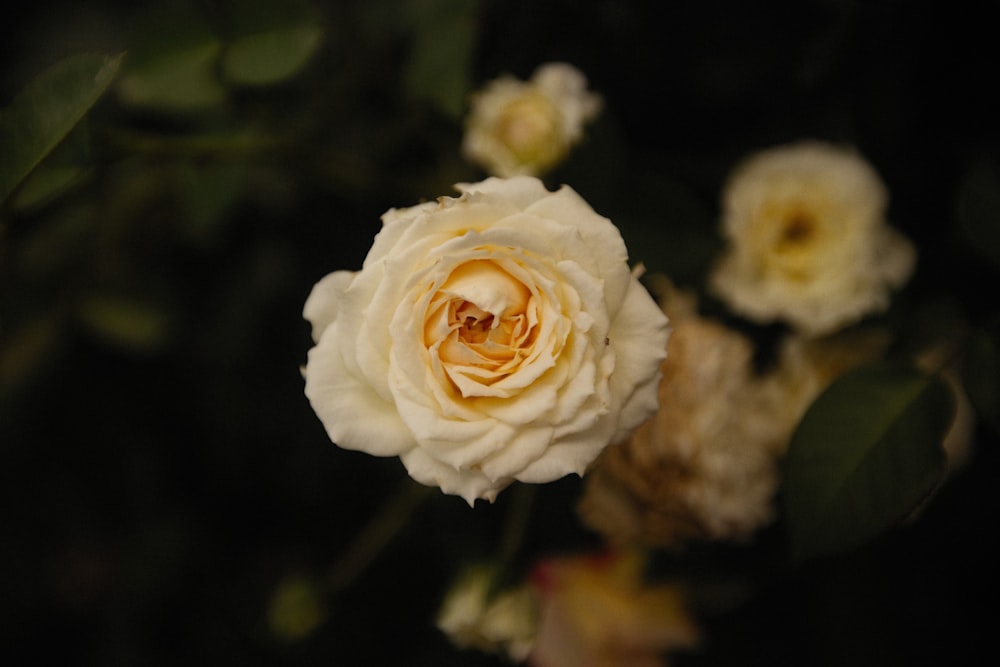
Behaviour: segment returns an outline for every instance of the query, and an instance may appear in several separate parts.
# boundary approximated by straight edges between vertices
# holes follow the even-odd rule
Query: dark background
[[[273,118],[305,127],[303,148],[263,168],[269,186],[233,204],[208,240],[194,244],[182,231],[182,211],[172,199],[143,198],[125,231],[87,237],[70,262],[41,278],[16,268],[37,227],[33,215],[13,214],[0,238],[0,347],[34,314],[56,312],[87,287],[131,285],[163,306],[170,324],[155,345],[131,346],[62,316],[27,371],[6,389],[0,409],[0,647],[19,664],[499,665],[493,656],[454,650],[432,624],[441,597],[461,564],[495,552],[514,493],[471,510],[460,499],[433,493],[349,586],[327,601],[328,621],[305,640],[283,643],[269,633],[266,608],[275,585],[291,572],[323,576],[380,507],[408,479],[399,463],[341,450],[331,444],[303,395],[299,369],[312,342],[300,311],[313,283],[334,269],[358,269],[384,210],[448,193],[449,183],[483,176],[459,157],[460,124],[398,93],[411,39],[386,2],[384,30],[364,15],[363,2],[323,4],[330,38],[302,78],[274,97],[240,102],[272,106]],[[997,156],[997,43],[988,3],[800,1],[796,2],[621,2],[483,2],[470,74],[477,85],[505,71],[526,78],[539,62],[566,59],[584,71],[607,105],[586,142],[550,181],[571,183],[599,211],[619,223],[636,260],[695,284],[712,250],[718,191],[732,162],[754,149],[810,136],[856,145],[882,173],[892,194],[890,218],[922,248],[911,291],[944,296],[974,324],[995,312],[995,271],[956,232],[956,200],[969,169]],[[850,553],[795,566],[787,562],[780,522],[745,546],[705,545],[655,562],[664,576],[682,574],[729,604],[699,609],[705,647],[674,659],[677,665],[850,665],[979,664],[997,625],[997,436],[979,424],[972,460],[943,487],[919,518]],[[129,47],[132,3],[38,3],[7,9],[0,33],[0,103],[63,54]],[[522,559],[598,545],[572,514],[580,480],[568,479],[538,489]],[[114,203],[129,171],[108,158],[101,201]],[[114,104],[100,110],[116,119]]]

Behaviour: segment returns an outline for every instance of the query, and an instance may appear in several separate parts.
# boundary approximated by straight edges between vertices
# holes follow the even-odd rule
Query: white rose
[[[305,368],[305,392],[332,440],[342,447],[381,456],[399,456],[412,478],[473,502],[477,498],[492,499],[513,480],[540,483],[583,472],[607,444],[621,440],[656,410],[659,366],[665,355],[668,326],[664,315],[627,266],[627,251],[617,228],[567,186],[551,193],[534,177],[456,185],[462,196],[388,212],[361,271],[331,273],[315,286],[303,309],[316,341]]]
[[[504,177],[518,175],[540,175],[563,160],[571,147],[582,138],[584,124],[596,116],[602,105],[601,97],[588,91],[586,78],[578,69],[566,63],[549,63],[538,68],[527,83],[506,74],[491,82],[472,97],[462,149],[469,160],[484,167],[491,174]]]
[[[762,151],[748,159],[734,171],[723,193],[723,232],[729,245],[710,277],[710,288],[737,312],[759,323],[782,319],[807,336],[829,333],[888,307],[891,289],[900,287],[909,277],[915,264],[915,250],[911,242],[886,224],[884,216],[887,203],[886,189],[875,170],[857,153],[821,142],[809,141]]]

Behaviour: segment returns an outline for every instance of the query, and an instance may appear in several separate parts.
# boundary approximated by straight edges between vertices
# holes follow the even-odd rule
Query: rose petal
[[[314,285],[304,305],[303,312],[304,318],[311,323],[311,334],[314,342],[318,342],[323,332],[336,318],[339,311],[344,292],[357,274],[349,271],[337,271],[327,275]]]
[[[617,307],[624,297],[631,277],[627,267],[628,253],[621,235],[608,219],[597,214],[583,198],[571,188],[564,186],[556,192],[545,198],[538,200],[527,209],[528,213],[551,219],[564,220],[572,220],[586,245],[596,251],[596,257],[599,267],[598,275],[604,282],[605,294],[610,316],[614,317]]]
[[[499,492],[514,480],[508,479],[492,481],[479,471],[458,471],[436,460],[419,448],[414,448],[401,455],[401,460],[412,478],[423,484],[440,487],[444,493],[458,495],[465,499],[471,508],[477,499],[482,498],[492,503]]]
[[[316,346],[309,352],[305,375],[305,393],[332,441],[342,448],[363,451],[378,456],[396,456],[413,447],[416,443],[410,431],[400,418],[396,406],[381,399],[366,381],[351,373],[343,362],[343,356],[338,348],[342,336],[338,322],[334,322],[326,331]]]
[[[491,177],[477,183],[460,183],[455,186],[460,192],[467,193],[477,192],[495,196],[497,199],[509,201],[523,211],[535,202],[551,195],[542,182],[536,178],[528,176],[515,176],[507,179]]]
[[[609,334],[616,353],[615,370],[611,377],[612,394],[624,397],[624,404],[620,406],[617,431],[614,440],[620,441],[650,416],[657,409],[658,401],[657,389],[660,376],[660,366],[667,353],[667,342],[670,330],[667,318],[658,309],[654,312],[649,306],[656,304],[645,288],[633,279]]]
[[[554,431],[552,427],[536,426],[529,426],[516,431],[511,439],[503,447],[495,448],[493,452],[482,460],[478,467],[489,479],[506,479],[519,476],[524,469],[543,455],[552,444]],[[564,469],[555,473],[548,481],[552,481],[568,474],[570,470]]]

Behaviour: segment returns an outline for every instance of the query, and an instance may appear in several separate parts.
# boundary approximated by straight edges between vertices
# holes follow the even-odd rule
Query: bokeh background
[[[718,192],[735,161],[752,150],[811,136],[854,145],[877,166],[891,192],[890,219],[921,248],[920,267],[908,290],[935,304],[929,327],[953,317],[995,327],[997,266],[960,224],[968,191],[996,204],[998,42],[988,16],[998,3],[817,0],[763,2],[357,0],[304,3],[206,2],[36,2],[6,8],[0,28],[0,107],[52,63],[75,53],[127,54],[120,78],[53,158],[87,168],[58,193],[3,210],[0,226],[0,647],[16,664],[495,665],[497,657],[453,648],[432,623],[443,594],[461,565],[496,552],[516,493],[470,510],[462,500],[434,493],[415,504],[402,465],[333,447],[303,395],[299,369],[312,342],[300,311],[312,285],[330,270],[359,268],[384,210],[451,193],[451,184],[485,176],[460,154],[465,95],[502,72],[527,78],[540,62],[567,61],[582,69],[606,103],[584,142],[546,182],[570,184],[621,228],[634,260],[697,287],[717,247]],[[672,659],[677,665],[852,665],[977,664],[997,625],[997,434],[981,422],[971,457],[913,521],[852,552],[795,566],[788,564],[780,522],[746,545],[703,545],[656,563],[662,573],[686,576],[700,590],[703,648]],[[211,57],[241,34],[287,21],[312,48],[288,75],[258,83],[235,77]],[[565,479],[537,490],[522,558],[596,546],[573,514],[580,480]],[[272,595],[290,575],[347,582],[321,603],[325,620],[305,637],[274,632]],[[354,562],[343,558],[385,506],[400,523],[391,541]],[[185,73],[180,79],[150,75],[152,61]]]

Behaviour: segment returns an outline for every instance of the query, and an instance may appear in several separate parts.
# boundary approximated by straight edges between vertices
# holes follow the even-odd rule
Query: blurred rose
[[[655,411],[660,362],[665,357],[668,321],[628,267],[626,247],[616,227],[595,212],[568,186],[551,193],[534,177],[457,185],[463,195],[388,213],[360,272],[337,271],[316,284],[303,312],[313,326],[314,347],[305,366],[306,394],[334,443],[380,456],[399,456],[413,479],[467,499],[492,498],[513,480],[540,483],[583,471],[609,442],[620,440]]]
[[[773,406],[762,401],[762,383],[753,372],[753,347],[747,338],[717,322],[699,316],[694,298],[667,285],[661,285],[664,307],[671,320],[672,330],[659,391],[660,408],[655,417],[640,427],[624,442],[605,451],[588,477],[578,509],[582,522],[617,544],[635,543],[672,548],[694,539],[743,539],[774,518],[773,498],[778,482],[777,461],[793,425],[775,417]]]
[[[582,136],[584,124],[596,116],[602,106],[601,97],[587,90],[587,81],[583,74],[573,66],[563,63],[549,63],[539,67],[528,83],[506,75],[491,82],[472,97],[463,145],[463,152],[469,160],[484,167],[490,174],[504,177],[522,174],[541,175],[564,159],[569,150]]]
[[[627,551],[595,556],[556,558],[541,562],[534,571],[532,580],[541,601],[539,625],[528,663],[536,667],[661,667],[666,664],[664,655],[671,651],[693,648],[697,643],[697,630],[684,608],[681,590],[668,584],[648,585],[643,581],[644,560],[639,552]]]
[[[516,588],[496,590],[496,570],[487,566],[471,568],[463,574],[446,595],[437,619],[437,626],[456,646],[504,654],[516,661],[524,661],[532,645],[537,619],[536,599],[529,588],[523,585]]]
[[[735,311],[758,323],[784,320],[805,335],[827,334],[888,307],[891,289],[900,287],[910,276],[915,262],[915,249],[909,240],[887,225],[884,219],[888,192],[874,169],[858,153],[820,142],[810,141],[766,150],[750,157],[733,172],[723,194],[723,233],[729,245],[710,277],[710,288]]]

